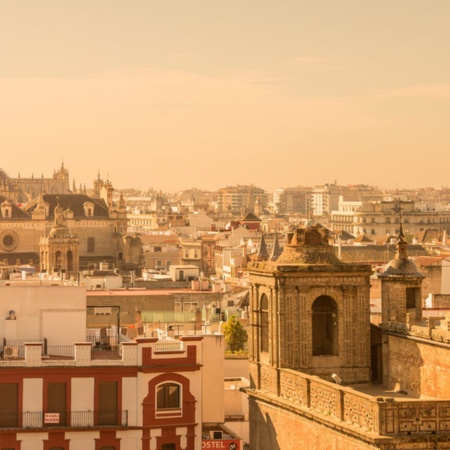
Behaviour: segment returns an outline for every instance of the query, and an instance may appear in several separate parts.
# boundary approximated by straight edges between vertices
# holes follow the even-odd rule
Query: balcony
[[[96,411],[70,411],[61,413],[29,412],[16,413],[12,412],[6,414],[0,415],[0,429],[42,429],[65,428],[76,428],[121,427],[125,428],[128,427],[128,410],[118,411]]]

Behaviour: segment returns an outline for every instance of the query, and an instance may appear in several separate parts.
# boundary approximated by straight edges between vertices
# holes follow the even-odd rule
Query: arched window
[[[173,383],[165,383],[157,386],[157,390],[156,394],[157,398],[157,409],[166,409],[181,408],[181,388],[179,384]]]
[[[62,258],[61,253],[60,251],[56,251],[55,256],[55,268],[57,271],[61,270],[62,266]]]
[[[260,301],[260,352],[269,352],[269,310],[268,312],[269,306],[268,297],[264,294],[263,294]]]
[[[312,326],[313,348],[313,356],[324,355],[338,355],[338,314],[336,302],[329,296],[319,296],[314,302],[312,308]]]
[[[171,444],[163,444],[162,446],[162,450],[176,450],[176,445],[173,443],[169,443]]]
[[[73,270],[73,252],[69,250],[67,253],[67,270],[70,272],[74,271]]]

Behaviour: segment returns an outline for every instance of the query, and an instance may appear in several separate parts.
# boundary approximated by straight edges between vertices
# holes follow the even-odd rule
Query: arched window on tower
[[[67,270],[70,272],[74,271],[73,270],[73,253],[70,249],[67,253]]]
[[[260,301],[260,352],[268,352],[269,350],[269,306],[268,297],[264,294],[263,294]]]
[[[338,312],[336,303],[331,297],[323,295],[317,298],[314,302],[312,308],[312,326],[313,348],[313,355],[315,356],[326,355],[324,356],[338,355],[339,351],[338,346]]]
[[[56,251],[55,256],[55,270],[57,270],[58,271],[62,269],[62,258],[61,253],[60,251]]]

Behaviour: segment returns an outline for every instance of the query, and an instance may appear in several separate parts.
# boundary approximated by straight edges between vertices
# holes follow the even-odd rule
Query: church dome
[[[395,258],[389,262],[385,267],[384,272],[380,275],[383,276],[395,275],[406,276],[423,277],[423,273],[422,275],[412,260],[406,259]]]
[[[316,226],[311,225],[306,228],[301,228],[297,229],[290,243],[285,247],[283,252],[276,261],[277,264],[301,264],[310,265],[314,264],[319,265],[336,265],[342,263],[335,254],[333,247],[328,243],[329,235],[329,231],[316,225]]]
[[[70,233],[67,227],[66,227],[62,225],[55,224],[52,228],[49,233],[49,237],[52,238],[61,238],[70,237]]]

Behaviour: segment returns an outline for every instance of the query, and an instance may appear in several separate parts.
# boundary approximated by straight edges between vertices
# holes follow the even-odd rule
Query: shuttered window
[[[18,427],[18,399],[19,385],[16,383],[0,383],[0,427]]]
[[[118,383],[115,381],[104,381],[99,383],[99,393],[98,416],[99,425],[117,425],[118,394]]]
[[[66,425],[67,395],[67,384],[64,382],[49,382],[47,386],[47,413],[59,413],[59,425]]]

